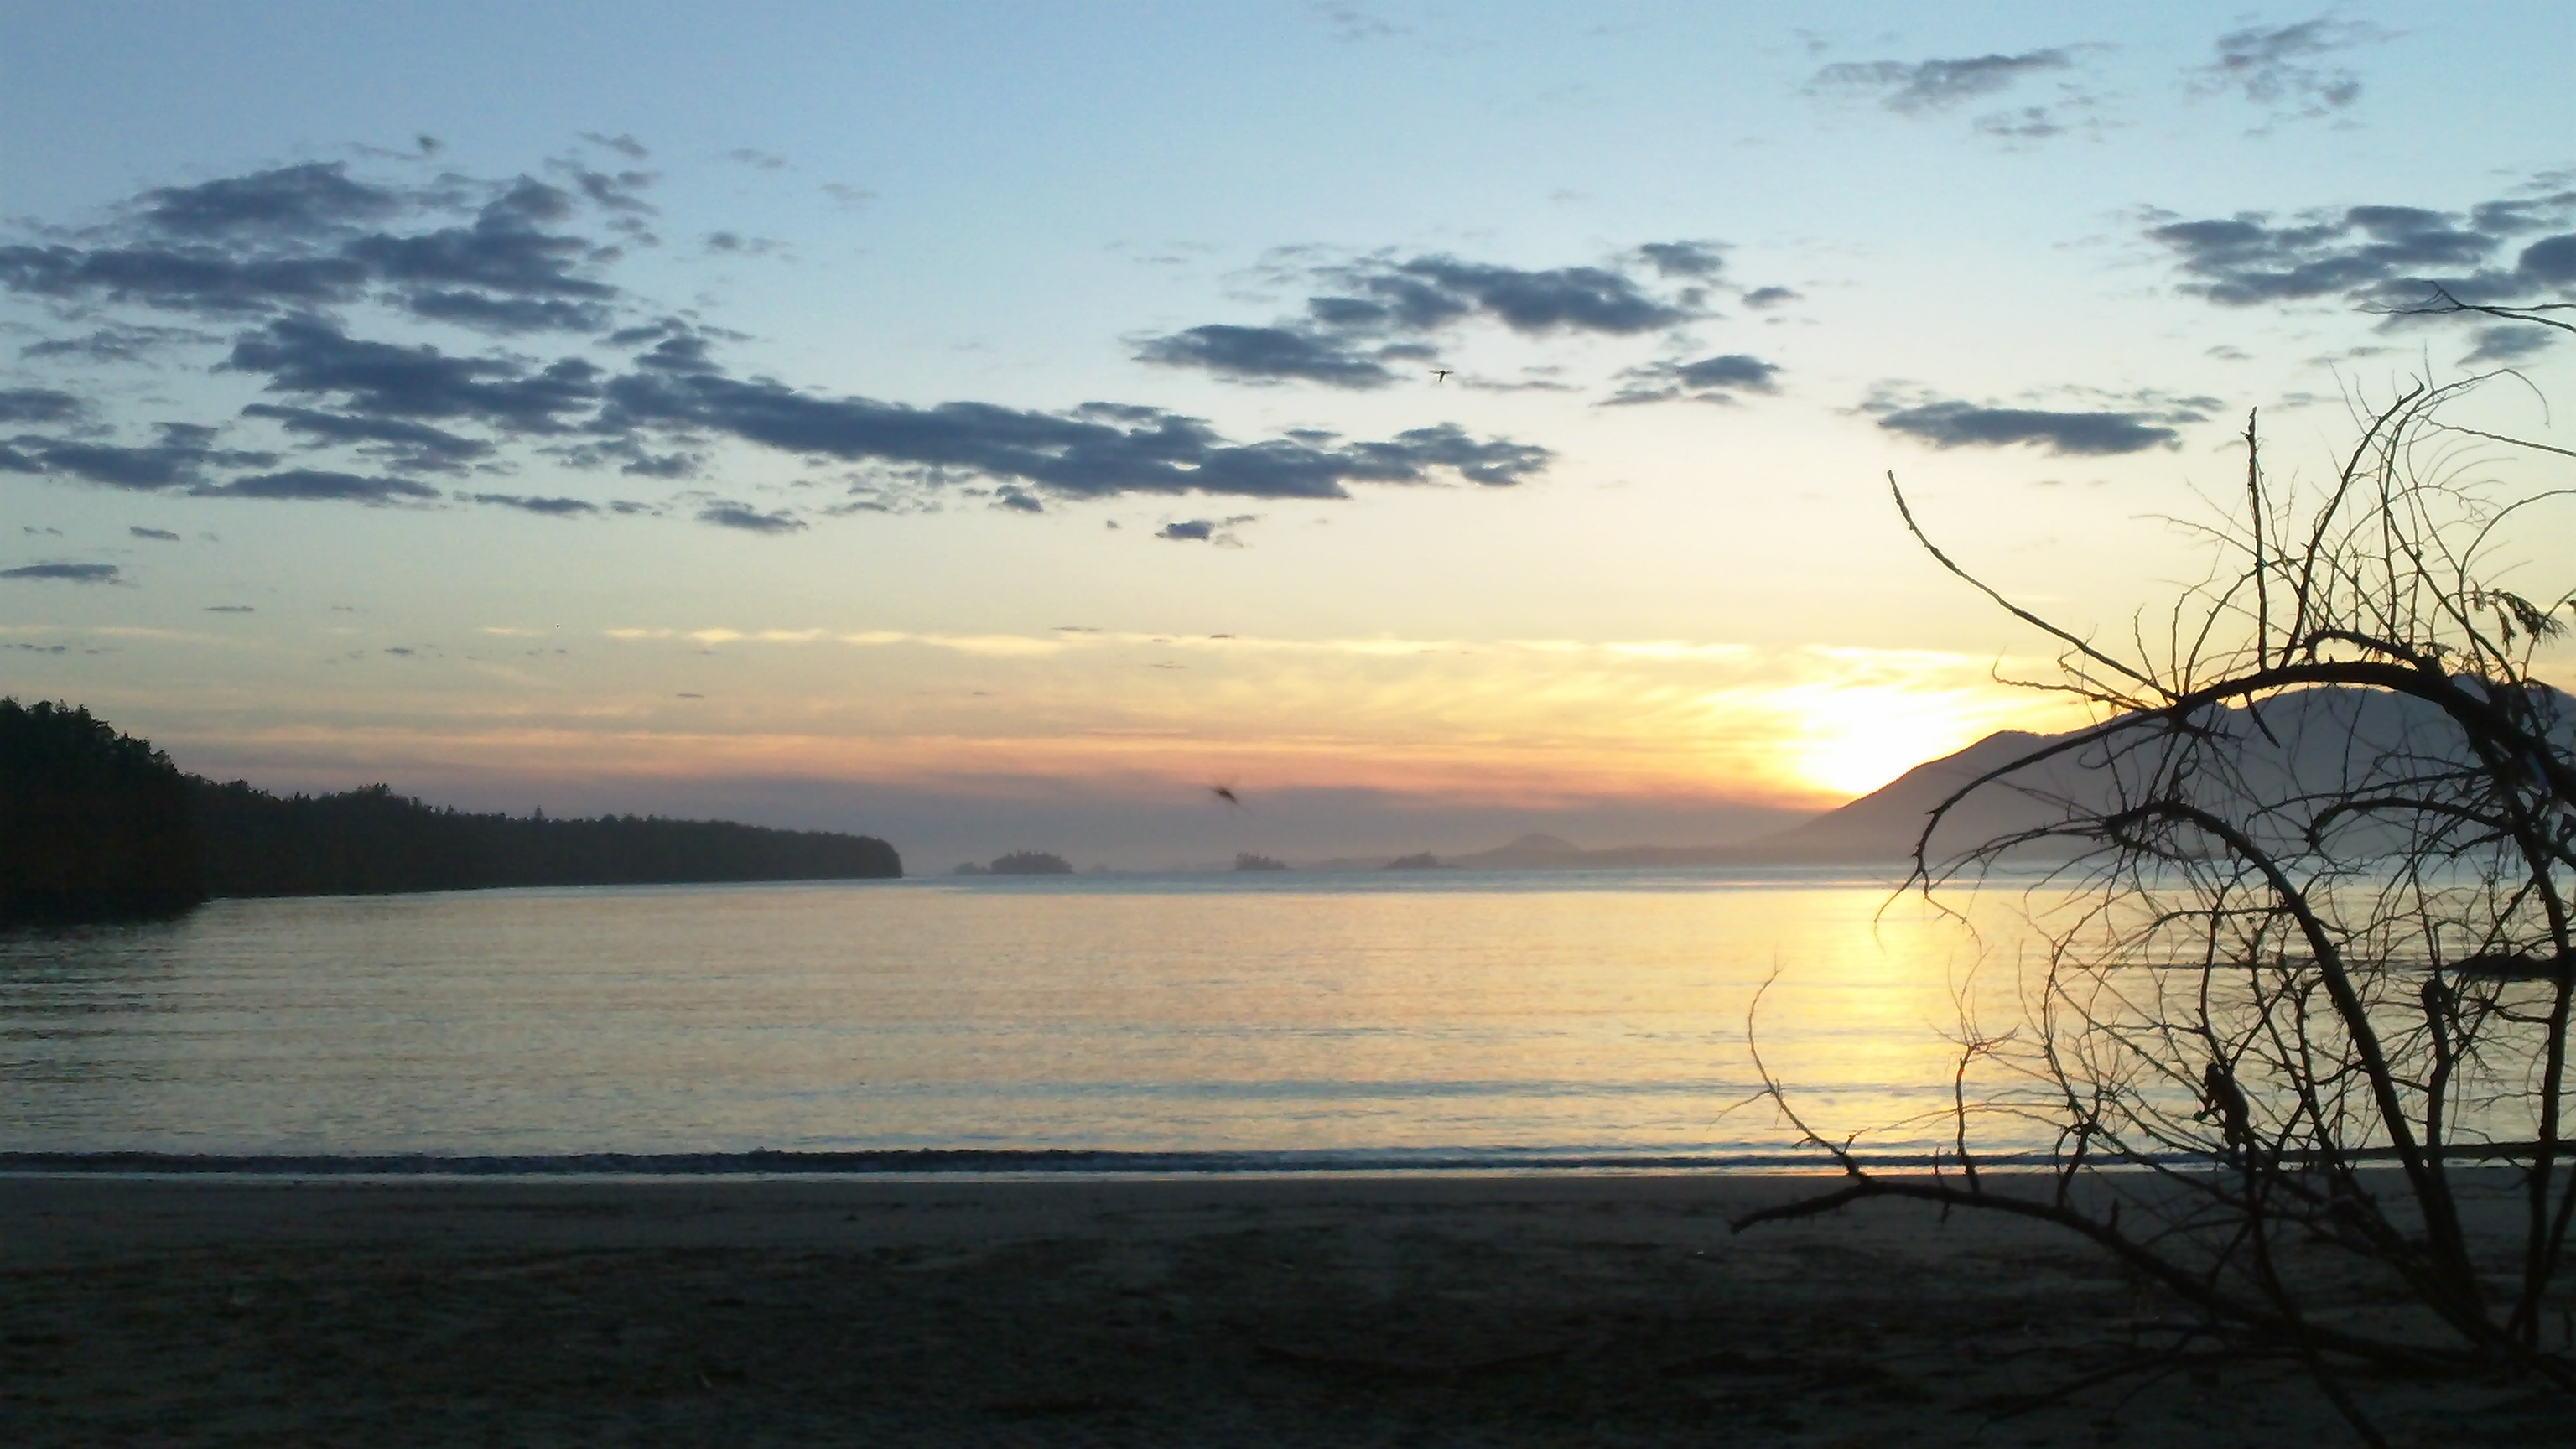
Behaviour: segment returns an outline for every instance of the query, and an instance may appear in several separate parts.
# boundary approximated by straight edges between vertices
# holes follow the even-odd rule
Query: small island
[[[1251,852],[1241,852],[1236,856],[1233,869],[1238,872],[1288,871],[1290,867],[1279,859]]]
[[[1390,870],[1413,870],[1452,869],[1456,867],[1438,860],[1430,851],[1398,857],[1387,862],[1381,869]]]
[[[998,875],[1068,875],[1073,873],[1073,866],[1062,857],[1048,852],[1023,850],[996,857],[984,870],[975,873]]]

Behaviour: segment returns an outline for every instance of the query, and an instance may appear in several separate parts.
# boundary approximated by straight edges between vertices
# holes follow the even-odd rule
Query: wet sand
[[[1392,1177],[468,1180],[0,1177],[0,1443],[15,1445],[1840,1445],[2332,1445],[2350,1440],[2319,1394],[2286,1366],[2208,1359],[2060,1393],[2175,1337],[2190,1315],[2129,1280],[2084,1244],[2017,1221],[1885,1203],[1732,1235],[1728,1216],[1819,1185],[1816,1179],[1696,1175]],[[2505,1386],[2390,1384],[2366,1390],[2397,1443],[2576,1443],[2570,1412]]]

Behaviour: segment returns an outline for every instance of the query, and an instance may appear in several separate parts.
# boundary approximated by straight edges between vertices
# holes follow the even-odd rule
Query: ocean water
[[[1179,1153],[1359,1164],[1448,1157],[1504,1163],[1572,1158],[1774,1160],[1795,1152],[1796,1133],[1764,1102],[1747,1032],[1758,992],[1760,1057],[1820,1129],[1930,1147],[1940,1125],[1898,1126],[1947,1102],[1955,983],[1977,951],[1965,934],[1877,880],[1795,873],[1434,874],[1079,877],[538,890],[217,902],[176,923],[0,939],[0,1151],[492,1155],[966,1149]]]

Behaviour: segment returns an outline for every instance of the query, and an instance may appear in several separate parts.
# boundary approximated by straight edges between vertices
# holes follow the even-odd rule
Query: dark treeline
[[[146,742],[122,735],[83,709],[0,699],[0,921],[71,921],[168,914],[212,897],[379,893],[492,887],[900,877],[900,859],[890,844],[871,837],[635,816],[564,819],[468,813],[426,804],[380,785],[337,794],[279,797],[239,781],[222,784],[183,774]]]
[[[244,784],[191,780],[207,890],[217,896],[354,894],[495,887],[897,877],[902,869],[891,845],[871,837],[626,815],[570,820],[474,813],[431,806],[378,785],[334,795],[278,797]]]
[[[124,736],[82,709],[0,698],[0,921],[69,921],[172,914],[203,901],[202,848],[191,807],[190,782],[145,741]]]

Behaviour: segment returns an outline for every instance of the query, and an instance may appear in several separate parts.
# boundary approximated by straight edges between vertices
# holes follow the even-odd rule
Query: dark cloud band
[[[1303,279],[1323,289],[1307,298],[1303,316],[1269,326],[1209,324],[1146,340],[1135,356],[1151,364],[1197,368],[1237,382],[1307,381],[1354,389],[1380,388],[1397,379],[1388,362],[1425,362],[1435,355],[1428,339],[1456,325],[1480,319],[1529,336],[1568,333],[1627,336],[1667,329],[1705,316],[1705,284],[1723,266],[1722,247],[1716,242],[1683,241],[1642,245],[1613,265],[1523,269],[1432,254],[1405,259],[1378,258],[1309,269]],[[1638,266],[1658,280],[1684,283],[1677,292],[1662,293],[1630,273]]]
[[[2180,446],[2179,432],[2146,414],[2120,411],[2074,412],[1982,407],[1958,401],[1942,401],[1886,412],[1878,426],[1945,449],[1965,446],[1998,447],[2023,444],[2036,445],[2056,455],[2107,456]]]
[[[1227,443],[1202,420],[1138,405],[1091,404],[1060,415],[965,401],[920,407],[863,398],[816,396],[767,379],[740,380],[712,371],[676,373],[639,370],[610,382],[601,424],[614,431],[685,429],[722,434],[790,453],[1023,483],[1070,497],[1196,493],[1259,497],[1342,498],[1348,483],[1420,484],[1445,471],[1488,487],[1516,484],[1543,470],[1551,458],[1546,449],[1498,440],[1477,440],[1450,423],[1407,431],[1388,441],[1347,443],[1285,438],[1249,444]]]
[[[2576,190],[2562,190],[2489,202],[2460,214],[2398,205],[2368,205],[2302,215],[2278,222],[2266,214],[2164,222],[2149,227],[2144,234],[2178,258],[2186,291],[2223,305],[2246,307],[2334,296],[2366,304],[2401,305],[2419,300],[2439,286],[2465,302],[2499,304],[2565,294],[2576,285]]]
[[[115,583],[119,580],[120,568],[114,565],[89,563],[43,563],[0,570],[0,579],[39,581],[57,581],[84,584]]]

